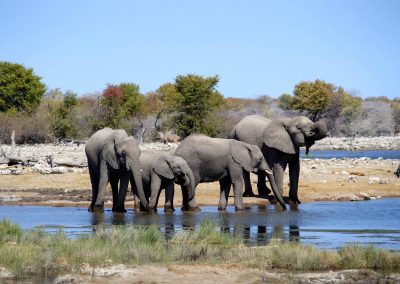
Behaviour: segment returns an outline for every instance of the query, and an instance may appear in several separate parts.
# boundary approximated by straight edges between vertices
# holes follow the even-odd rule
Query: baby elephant
[[[165,203],[164,208],[165,212],[169,212],[174,211],[173,204],[174,186],[174,182],[182,186],[182,193],[185,199],[192,199],[194,195],[194,190],[192,193],[190,184],[194,182],[193,174],[189,166],[183,158],[165,153],[157,153],[145,151],[142,151],[139,158],[139,162],[142,170],[142,181],[144,190],[147,198],[150,198],[149,203],[149,209],[154,212],[156,209],[161,189],[165,189]],[[139,199],[135,197],[135,209],[140,209]]]

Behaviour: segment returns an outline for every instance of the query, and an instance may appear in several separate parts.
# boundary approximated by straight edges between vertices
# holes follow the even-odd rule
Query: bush
[[[16,134],[15,139],[16,144],[24,144],[45,143],[49,142],[53,140],[49,133],[49,120],[50,122],[49,116],[47,112],[42,112],[40,107],[36,112],[32,114],[25,112],[18,112],[0,113],[0,142],[10,144],[11,142],[11,134],[14,129]]]
[[[4,220],[0,221],[0,244],[11,241],[16,241],[22,236],[23,232],[20,226],[17,225],[8,220]]]

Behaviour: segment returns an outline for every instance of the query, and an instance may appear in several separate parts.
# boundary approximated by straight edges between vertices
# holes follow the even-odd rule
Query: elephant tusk
[[[272,175],[273,173],[273,172],[269,170],[265,170],[266,173]]]

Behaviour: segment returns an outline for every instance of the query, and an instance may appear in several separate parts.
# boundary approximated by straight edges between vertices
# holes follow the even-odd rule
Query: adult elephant
[[[142,151],[139,158],[142,171],[142,181],[145,194],[149,199],[149,208],[151,211],[155,211],[160,193],[162,189],[165,189],[165,197],[164,212],[170,212],[174,211],[173,203],[174,191],[174,182],[181,185],[183,198],[184,199],[183,204],[187,204],[189,200],[193,199],[194,195],[194,179],[192,171],[186,161],[181,157],[164,153],[157,153],[146,151]],[[140,209],[140,204],[135,197],[135,208]]]
[[[302,116],[291,118],[282,118],[271,121],[260,115],[249,115],[240,120],[232,131],[229,137],[237,140],[256,145],[260,148],[268,164],[272,169],[280,194],[283,195],[283,180],[285,168],[289,165],[289,178],[290,182],[289,199],[292,203],[297,204],[301,203],[298,198],[298,185],[300,168],[299,155],[299,148],[305,146],[306,148],[306,154],[308,154],[310,148],[316,140],[322,139],[328,135],[327,125],[321,121],[315,123],[306,117]],[[265,185],[265,175],[261,171],[258,175],[258,181],[257,185],[260,195],[268,194],[269,192]],[[245,173],[245,191],[244,196],[254,196],[251,187],[249,174]]]
[[[218,210],[225,210],[227,205],[228,198],[231,185],[233,184],[235,209],[238,210],[243,210],[243,202],[242,198],[243,188],[243,170],[250,172],[265,172],[270,181],[272,189],[276,195],[277,199],[285,209],[284,202],[275,183],[274,177],[263,156],[261,151],[257,146],[231,139],[211,138],[204,135],[193,134],[183,140],[175,151],[175,155],[181,157],[186,160],[193,173],[194,179],[194,187],[203,182],[208,182],[219,181],[221,190]],[[188,207],[194,207],[196,202],[192,199]]]
[[[88,161],[88,165],[92,189],[92,201],[89,207],[88,211],[102,211],[104,206],[104,201],[105,193],[108,182],[110,182],[112,190],[113,202],[112,210],[118,212],[126,212],[124,205],[126,193],[131,176],[140,199],[146,209],[149,207],[144,193],[143,188],[140,169],[139,158],[140,151],[136,140],[132,136],[128,136],[125,130],[114,130],[110,128],[105,128],[98,131],[91,136],[87,142],[85,147],[85,151]]]

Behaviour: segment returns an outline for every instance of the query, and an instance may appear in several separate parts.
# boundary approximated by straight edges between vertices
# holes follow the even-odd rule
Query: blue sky
[[[254,98],[261,95],[277,97],[283,93],[292,93],[294,86],[301,81],[313,81],[318,78],[342,87],[362,97],[385,96],[391,98],[400,97],[400,1],[337,0],[301,1],[292,0],[260,1],[209,0],[193,1],[184,0],[112,1],[82,1],[78,0],[60,1],[0,0],[0,60],[19,63],[34,69],[48,87],[74,91],[81,95],[102,90],[109,83],[132,82],[139,85],[143,93],[155,90],[162,84],[173,81],[177,75],[194,74],[205,76],[220,75],[218,90],[226,97],[244,97]]]

